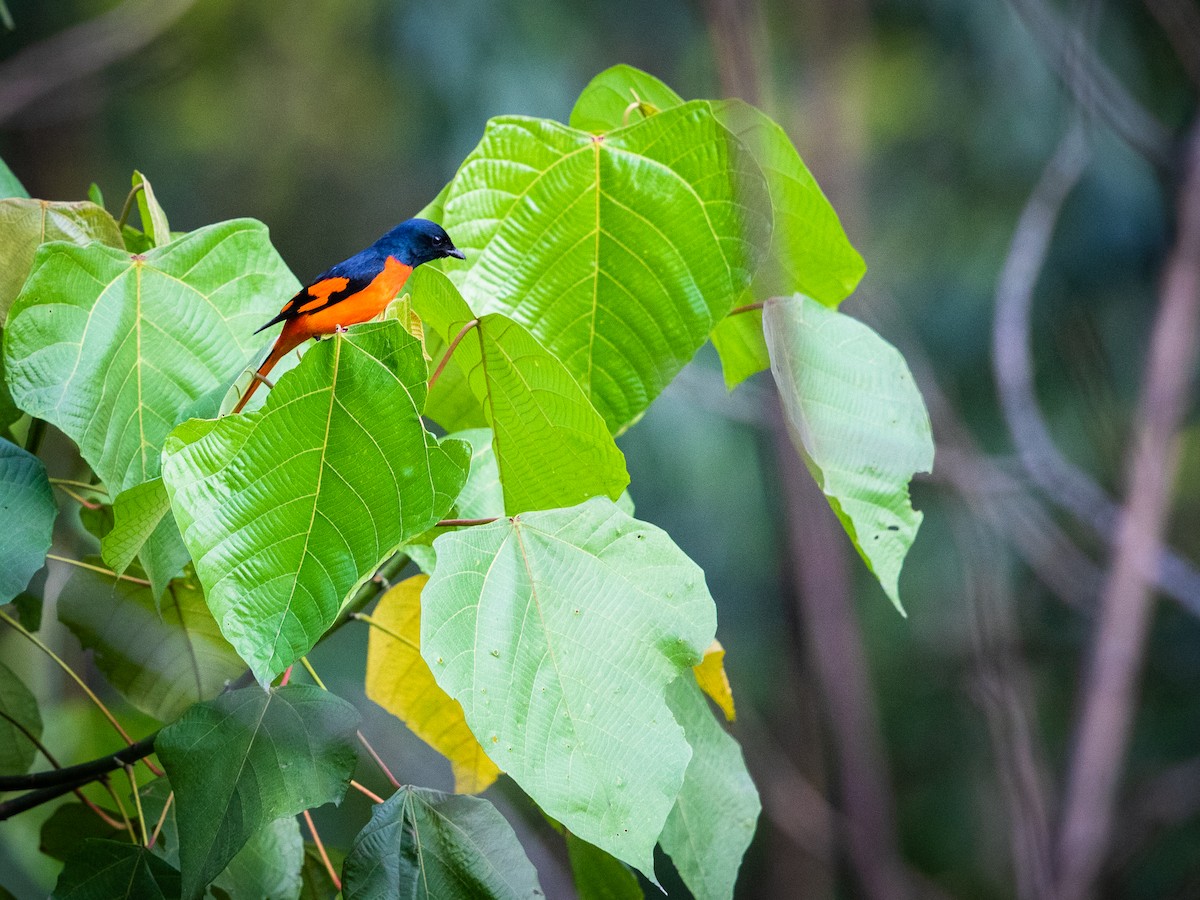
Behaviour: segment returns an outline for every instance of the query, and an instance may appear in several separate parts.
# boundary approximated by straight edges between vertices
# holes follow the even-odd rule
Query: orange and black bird
[[[323,272],[288,301],[277,315],[254,333],[260,332],[282,321],[284,326],[271,351],[232,413],[237,413],[243,408],[264,378],[283,356],[308,338],[331,334],[347,326],[367,321],[381,313],[396,295],[414,269],[425,262],[445,257],[466,258],[441,226],[426,219],[414,218],[402,222],[369,247]]]

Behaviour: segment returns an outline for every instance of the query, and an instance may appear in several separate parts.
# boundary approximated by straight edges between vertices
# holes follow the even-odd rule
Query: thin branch
[[[153,847],[157,841],[163,827],[170,808],[174,800],[174,791],[171,791],[169,794],[154,828],[149,841],[146,845],[148,849]]]
[[[732,309],[727,313],[726,318],[754,311],[759,311],[763,309],[765,301],[760,301],[739,306]]]
[[[1148,575],[1160,552],[1178,459],[1177,431],[1186,411],[1200,325],[1200,125],[1195,126],[1190,137],[1185,179],[1180,193],[1177,236],[1166,265],[1159,308],[1152,329],[1145,376],[1126,465],[1127,500],[1118,525],[1113,564],[1102,596],[1098,626],[1093,642],[1069,772],[1058,850],[1058,875],[1061,900],[1079,900],[1091,895],[1108,847],[1115,798],[1128,740],[1154,600]]]
[[[94,510],[100,508],[100,504],[87,499],[68,486],[61,484],[54,484],[52,485],[62,491],[86,509]]]
[[[133,765],[128,763],[124,767],[127,777],[129,781],[135,804],[141,837],[142,846],[146,847],[150,846],[144,811],[142,805],[140,795]]]
[[[82,489],[102,495],[107,496],[108,492],[104,486],[99,484],[93,484],[83,481],[68,479],[51,477],[47,480],[54,485],[66,485]]]
[[[450,342],[442,358],[428,382],[428,389],[431,393],[434,386],[440,377],[455,350],[467,334],[480,323],[478,319],[473,319],[464,325]]]
[[[355,780],[351,779],[350,785],[354,788],[377,804],[381,804],[385,802],[383,798],[378,795]]]
[[[1171,173],[1176,165],[1173,137],[1167,129],[1131,95],[1100,59],[1079,28],[1066,24],[1044,0],[1009,0],[1010,4],[1049,64],[1085,111],[1103,121],[1127,144],[1162,172]]]
[[[308,827],[323,863],[332,882],[339,892],[342,888],[342,883],[328,855],[310,814],[309,810],[304,810],[302,814]]]
[[[140,182],[134,185],[127,195],[117,222],[117,227],[119,231],[125,226],[132,211],[133,205],[137,196],[145,190],[145,182]],[[142,226],[147,227],[146,222]]]
[[[400,783],[396,777],[385,763],[379,754],[369,742],[360,729],[356,733],[361,744],[371,757],[380,770],[381,770],[394,789],[400,788]]]
[[[151,587],[150,581],[116,572],[110,569],[54,554],[47,554],[47,559],[59,562],[90,571],[143,586]]]

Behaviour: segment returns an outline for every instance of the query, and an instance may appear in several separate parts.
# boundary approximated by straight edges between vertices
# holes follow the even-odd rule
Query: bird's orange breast
[[[413,269],[393,257],[388,257],[382,271],[362,290],[339,301],[327,308],[298,318],[297,321],[309,335],[332,334],[339,326],[345,327],[367,321],[382,313],[404,284]]]

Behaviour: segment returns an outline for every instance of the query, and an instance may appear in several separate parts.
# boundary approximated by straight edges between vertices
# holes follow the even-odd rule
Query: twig
[[[351,779],[350,785],[375,803],[380,804],[386,801],[378,795],[355,780]]]
[[[309,810],[304,810],[302,814],[305,820],[323,862],[332,882],[339,892],[342,888],[342,883],[328,855],[310,814]]]
[[[56,487],[85,508],[95,510],[100,508],[100,504],[89,500],[84,497],[71,488],[63,484],[53,483],[53,486]]]
[[[428,382],[428,390],[431,392],[446,366],[455,350],[468,333],[479,324],[479,319],[473,319],[464,325],[450,342],[442,358]]]
[[[117,227],[120,231],[127,222],[132,210],[134,202],[138,195],[144,191],[145,185],[144,181],[133,186],[127,195],[117,222]],[[144,229],[148,227],[145,222],[143,224]]]
[[[132,792],[137,813],[142,845],[148,848],[150,845],[146,822],[134,769],[132,764],[127,763],[124,767]]]
[[[47,554],[47,559],[59,562],[90,571],[143,586],[150,587],[151,581],[115,572],[113,570],[54,554]]]
[[[157,841],[163,827],[170,808],[174,800],[174,791],[172,790],[169,794],[154,828],[149,841],[146,845],[148,849],[153,847]]]
[[[1059,890],[1062,900],[1079,900],[1090,895],[1101,868],[1109,838],[1118,778],[1126,750],[1153,603],[1147,574],[1159,554],[1178,457],[1176,433],[1187,407],[1200,315],[1200,125],[1190,136],[1185,177],[1180,195],[1177,236],[1166,265],[1159,308],[1152,330],[1145,376],[1126,465],[1127,504],[1119,520],[1113,564],[1101,600],[1098,628],[1094,638],[1068,777],[1058,851]]]

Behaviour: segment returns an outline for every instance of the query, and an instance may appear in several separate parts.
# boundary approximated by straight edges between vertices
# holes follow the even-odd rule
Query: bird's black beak
[[[465,260],[465,253],[460,249],[454,248],[445,252],[445,256],[452,257],[462,260]]]

